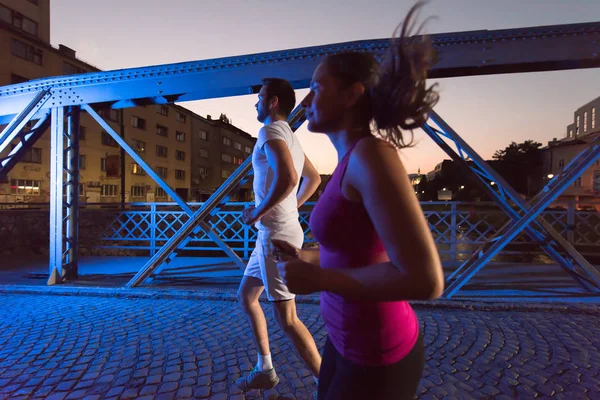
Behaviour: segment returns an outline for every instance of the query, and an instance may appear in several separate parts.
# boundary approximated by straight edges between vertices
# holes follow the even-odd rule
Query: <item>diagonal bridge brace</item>
[[[20,133],[28,122],[34,117],[51,97],[51,92],[48,90],[42,90],[37,93],[26,107],[13,118],[0,134],[0,153],[7,149],[13,140],[19,137],[19,141],[6,157],[0,158],[0,178],[5,178],[10,170],[13,168],[25,152],[38,140],[49,126],[50,114],[50,110],[43,111],[39,116],[39,120],[31,131]]]
[[[478,251],[452,274],[448,281],[455,277],[455,281],[450,283],[443,295],[447,299],[451,297],[465,284],[490,260],[507,244],[524,229],[533,238],[546,234],[552,238],[540,236],[542,246],[553,259],[560,261],[560,265],[585,288],[590,291],[597,291],[600,286],[600,273],[539,215],[553,200],[600,156],[600,140],[595,141],[579,155],[533,199],[531,205],[527,203],[456,134],[437,114],[432,114],[432,120],[444,131],[444,136],[454,140],[462,157],[464,150],[481,170],[474,170],[447,145],[440,136],[440,132],[429,126],[424,127],[427,134],[451,156],[459,157],[476,175],[482,185],[486,187],[486,192],[496,193],[492,197],[497,201],[501,208],[507,212],[513,221],[509,221],[495,236],[490,243]],[[508,195],[521,209],[519,215],[506,201],[503,195]],[[495,192],[487,183],[486,178],[492,180],[498,179],[499,192]],[[560,246],[566,251],[571,260],[566,259],[553,247]],[[573,260],[587,276],[583,276],[576,271]],[[538,230],[533,229],[529,224],[533,224]]]
[[[198,225],[206,224],[204,220],[215,213],[228,199],[230,193],[247,179],[252,172],[252,158],[250,155],[205,203],[194,213],[190,217],[177,233],[170,238],[164,245],[125,286],[129,288],[138,286],[142,284],[152,276],[158,275],[165,267],[169,263],[176,257],[178,252],[185,247],[190,240],[197,235],[199,231]],[[297,106],[288,118],[288,122],[294,132],[304,121],[304,111],[301,106]],[[246,266],[242,264],[242,269]]]
[[[139,156],[135,150],[131,148],[123,138],[115,132],[110,125],[105,122],[93,108],[88,105],[81,106],[91,117],[97,121],[100,125],[141,167],[182,209],[188,216],[192,217],[195,213],[180,196]],[[209,224],[201,222],[195,233],[197,236],[200,232],[200,228],[206,232],[211,239],[215,242],[238,267],[242,268],[245,264],[229,246],[223,242]]]
[[[482,171],[470,166],[464,159],[466,155],[459,146],[460,155],[455,151],[443,140],[442,136],[453,138],[459,138],[457,134],[452,130],[449,136],[427,124],[422,128],[441,149],[445,151],[466,175],[482,188],[488,196],[496,202],[500,209],[504,211],[513,221],[518,221],[524,212],[530,209],[529,205],[508,185],[499,174],[490,167],[470,148],[465,149],[471,159],[475,159],[479,165],[483,165],[487,171]],[[583,256],[579,253],[542,217],[538,217],[531,225],[524,228],[525,233],[535,242],[539,244],[549,257],[555,261],[575,280],[582,286],[588,290],[594,290],[595,286],[591,285],[587,278],[579,274],[572,263],[576,263],[585,271],[591,269],[592,273],[590,277],[598,283],[598,278],[594,278],[595,271]],[[510,193],[522,210],[520,214],[506,200],[502,193]],[[447,278],[447,283],[451,282],[464,268],[467,262],[465,262]],[[488,179],[497,182],[499,186],[505,189],[502,191],[496,191],[488,184]],[[562,247],[570,258],[563,257],[556,247]],[[439,124],[443,120],[436,115],[436,120]],[[447,126],[447,131],[451,130]]]

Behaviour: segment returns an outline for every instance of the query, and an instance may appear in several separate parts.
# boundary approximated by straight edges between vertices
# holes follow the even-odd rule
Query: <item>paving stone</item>
[[[0,294],[3,303],[0,309],[0,319],[12,322],[0,331],[0,398],[112,399],[237,398],[256,399],[262,397],[256,390],[245,394],[233,383],[239,376],[247,374],[256,360],[256,351],[242,310],[233,301],[70,296],[67,303],[59,296],[44,296],[46,308],[62,309],[60,315],[46,313],[34,306],[41,301],[37,295]],[[599,398],[600,372],[596,367],[600,361],[600,311],[588,305],[584,312],[547,311],[482,311],[475,309],[416,307],[427,346],[425,372],[417,393],[423,398],[539,398]],[[265,397],[311,398],[315,385],[311,375],[280,331],[275,328],[269,338],[281,381],[275,390],[264,392]],[[318,305],[298,303],[298,312],[322,350],[326,337]],[[276,326],[270,313],[266,313],[269,326]],[[66,317],[70,322],[66,326],[60,319]],[[70,332],[77,328],[77,337]]]

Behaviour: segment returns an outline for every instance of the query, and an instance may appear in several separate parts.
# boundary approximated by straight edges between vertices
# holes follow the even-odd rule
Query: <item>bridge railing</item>
[[[441,255],[446,259],[457,261],[462,260],[491,239],[500,228],[508,221],[508,217],[494,203],[442,202],[422,202],[421,205]],[[125,209],[111,211],[108,226],[93,245],[97,248],[127,249],[148,251],[151,256],[169,239],[188,218],[174,203],[128,203]],[[600,255],[600,213],[594,211],[580,210],[578,205],[570,203],[564,207],[545,210],[543,217],[564,237],[585,255]],[[248,258],[254,247],[257,232],[255,228],[247,226],[242,222],[242,212],[250,203],[231,202],[212,217],[210,223],[213,228],[226,243],[243,258]],[[524,234],[520,234],[502,254],[513,254],[534,253],[539,251],[539,246]],[[190,241],[184,252],[197,253],[217,252],[220,248],[205,234]],[[308,223],[314,203],[307,203],[300,211],[300,220],[305,233],[305,245],[310,246],[316,244],[309,228]],[[192,209],[197,209],[203,203],[190,203]],[[86,209],[93,209],[94,205],[86,205]]]

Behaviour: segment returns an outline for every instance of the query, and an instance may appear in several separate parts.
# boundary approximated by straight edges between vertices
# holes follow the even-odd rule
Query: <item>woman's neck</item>
[[[371,130],[367,127],[363,127],[361,128],[347,129],[343,129],[339,131],[327,134],[331,142],[335,148],[337,152],[338,156],[338,162],[344,157],[351,147],[353,145],[359,140],[365,137],[368,137],[372,135]]]

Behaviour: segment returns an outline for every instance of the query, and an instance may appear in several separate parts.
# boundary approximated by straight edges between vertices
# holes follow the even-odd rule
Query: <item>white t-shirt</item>
[[[291,154],[294,167],[300,179],[305,159],[304,153],[299,141],[286,121],[276,121],[263,127],[259,132],[256,144],[253,151],[252,160],[254,172],[254,178],[253,187],[255,195],[255,204],[258,207],[268,193],[274,177],[274,172],[269,165],[264,148],[266,142],[272,140],[283,140]],[[297,183],[293,191],[280,203],[271,209],[256,225],[257,229],[279,230],[299,224],[299,217],[297,205],[297,194],[299,183]]]

